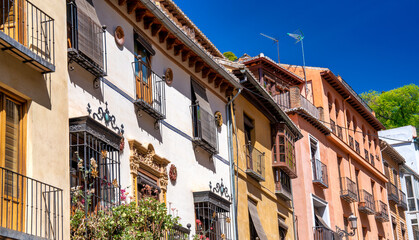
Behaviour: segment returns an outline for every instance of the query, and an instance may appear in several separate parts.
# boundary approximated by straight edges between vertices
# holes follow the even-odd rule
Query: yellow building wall
[[[250,226],[248,206],[248,198],[257,203],[258,214],[268,239],[280,239],[279,235],[278,216],[284,217],[288,228],[286,239],[294,239],[292,210],[290,204],[275,195],[275,187],[272,166],[272,157],[271,148],[272,144],[271,131],[271,123],[258,109],[242,96],[240,94],[234,103],[236,127],[233,131],[234,159],[239,168],[238,173],[238,225],[239,239],[250,239]],[[265,153],[265,181],[259,182],[245,173],[247,168],[244,129],[244,114],[254,120],[254,133],[251,138],[255,139],[254,146],[257,150]],[[236,142],[236,133],[237,135],[237,145]]]

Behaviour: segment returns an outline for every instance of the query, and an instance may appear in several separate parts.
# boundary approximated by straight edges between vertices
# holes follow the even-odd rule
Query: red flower
[[[196,224],[201,225],[201,222],[198,218],[196,221]]]

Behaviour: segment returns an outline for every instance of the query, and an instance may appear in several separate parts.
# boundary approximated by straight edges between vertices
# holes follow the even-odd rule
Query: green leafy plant
[[[225,58],[226,57],[228,60],[233,61],[237,60],[237,57],[233,52],[229,51],[228,52],[224,52],[223,54]]]

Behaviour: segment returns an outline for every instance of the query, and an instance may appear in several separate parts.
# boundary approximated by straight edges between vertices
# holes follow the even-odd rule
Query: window
[[[273,142],[273,151],[274,157],[273,155],[274,164],[280,163],[280,165],[285,166],[284,170],[287,171],[288,175],[293,178],[297,177],[296,174],[295,148],[294,144],[295,142],[295,136],[288,128],[284,123],[280,123],[273,129],[274,133]]]
[[[15,197],[20,193],[16,183],[19,177],[17,174],[23,174],[24,161],[22,152],[23,148],[22,142],[23,138],[23,102],[9,96],[1,92],[0,93],[0,143],[5,143],[0,145],[0,167],[6,169],[2,171],[3,175],[1,178],[4,182],[2,188],[7,196],[11,196]]]
[[[196,82],[192,80],[191,82],[192,96],[192,103],[191,108],[192,112],[193,132],[193,141],[196,146],[199,146],[210,153],[210,154],[214,154],[218,153],[218,149],[217,128],[215,122],[214,116],[211,109],[207,96],[205,88],[200,85]]]
[[[107,207],[119,204],[120,198],[120,174],[119,145],[122,137],[94,120],[90,116],[85,117],[75,118],[70,119],[70,183],[72,188],[80,188],[85,196],[92,190],[91,198],[87,202],[90,211],[100,210],[103,207]],[[84,176],[85,169],[96,173],[88,176]]]
[[[196,224],[196,233],[203,235],[210,240],[216,240],[220,239],[231,240],[232,236],[231,231],[232,231],[231,220],[229,211],[230,207],[230,202],[222,197],[210,191],[205,191],[201,192],[193,192],[194,200],[194,204]]]
[[[94,75],[98,77],[102,77],[106,75],[105,51],[106,49],[104,38],[104,31],[97,16],[95,8],[91,1],[83,0],[67,0],[67,35],[68,39],[67,42],[70,61],[74,61]]]
[[[285,240],[286,238],[287,233],[288,229],[288,227],[285,222],[285,218],[284,218],[280,216],[278,216],[279,235],[279,240]]]
[[[410,176],[405,176],[406,186],[407,193],[408,205],[409,211],[416,211],[416,204],[413,187],[412,177]]]
[[[136,188],[137,194],[137,200],[139,200],[146,196],[151,197],[159,201],[160,201],[159,195],[161,192],[161,190],[157,183],[156,179],[151,178],[144,174],[140,173],[138,173],[137,178],[137,190]]]

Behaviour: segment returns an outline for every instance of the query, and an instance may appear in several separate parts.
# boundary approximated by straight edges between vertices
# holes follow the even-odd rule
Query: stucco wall
[[[106,39],[107,45],[108,74],[98,90],[93,88],[93,81],[94,77],[74,63],[75,70],[70,73],[69,89],[70,101],[69,111],[70,117],[87,115],[86,107],[89,102],[94,112],[100,106],[105,107],[104,102],[107,102],[110,113],[116,117],[116,123],[124,125],[126,142],[124,151],[121,155],[121,183],[123,187],[129,187],[131,183],[128,140],[133,138],[144,145],[152,144],[157,155],[167,159],[177,167],[178,175],[176,183],[169,182],[167,193],[167,204],[176,209],[174,214],[179,216],[181,225],[186,226],[189,222],[195,230],[195,220],[193,199],[192,192],[209,190],[209,181],[213,186],[223,178],[224,185],[230,189],[230,183],[228,159],[227,134],[225,122],[218,131],[219,154],[211,159],[208,153],[199,148],[195,152],[191,140],[192,135],[191,100],[191,89],[190,82],[191,76],[206,86],[208,99],[213,112],[220,111],[225,118],[226,99],[212,86],[208,85],[206,81],[187,66],[187,62],[183,63],[180,58],[173,55],[173,50],[166,51],[166,44],[160,44],[157,37],[152,37],[149,29],[144,31],[142,22],[137,24],[134,15],[126,15],[126,6],[111,6],[107,1],[93,1],[102,25],[107,25]],[[134,27],[149,38],[156,53],[152,58],[152,70],[161,77],[167,68],[172,68],[174,78],[171,86],[166,85],[166,119],[159,124],[159,128],[155,129],[155,120],[142,110],[138,115],[132,101],[135,97],[135,82],[133,65],[134,59]],[[118,47],[115,42],[113,34],[116,26],[120,26],[124,29],[126,42],[123,47]]]

